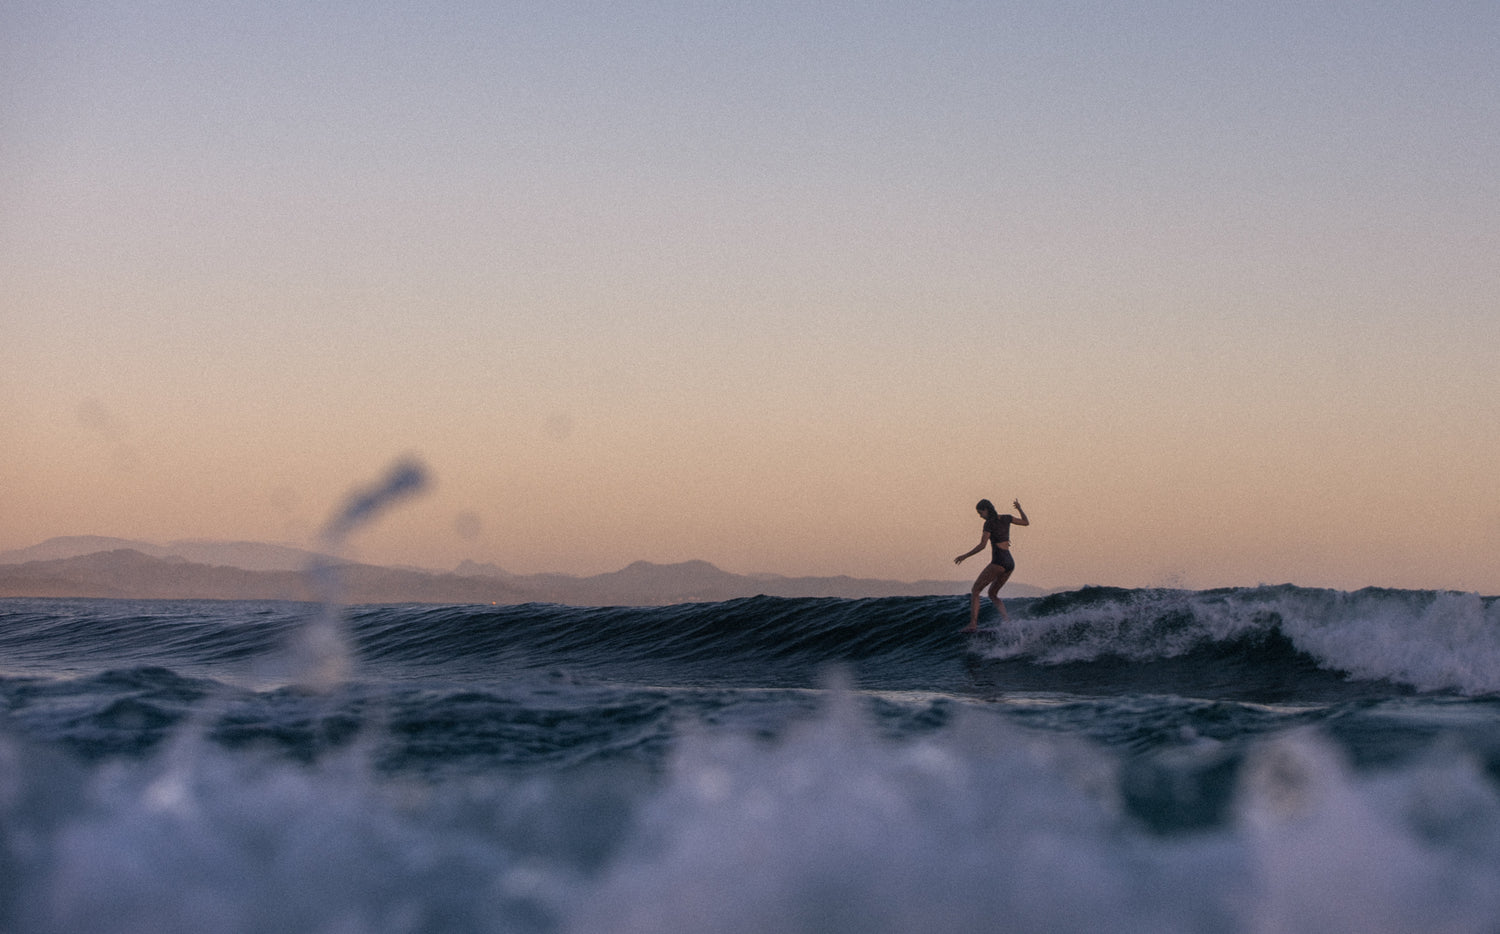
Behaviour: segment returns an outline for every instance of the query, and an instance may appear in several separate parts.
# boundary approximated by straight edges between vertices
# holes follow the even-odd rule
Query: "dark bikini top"
[[[984,530],[989,533],[991,545],[1009,541],[1009,528],[1015,517],[1008,515],[999,515],[986,520],[984,524]]]

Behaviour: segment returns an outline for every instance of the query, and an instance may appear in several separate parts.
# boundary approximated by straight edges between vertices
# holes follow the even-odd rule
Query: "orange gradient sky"
[[[60,535],[268,540],[307,545],[346,494],[409,454],[426,464],[433,486],[358,535],[359,558],[443,569],[469,557],[517,571],[612,571],[633,560],[707,559],[732,572],[960,579],[980,569],[950,563],[979,540],[975,499],[1022,500],[1035,524],[1016,533],[1017,580],[1041,586],[1294,584],[1452,588],[1500,594],[1500,58],[1500,7],[1488,3],[1052,4],[492,4],[87,2],[22,2],[0,17],[0,550]]]

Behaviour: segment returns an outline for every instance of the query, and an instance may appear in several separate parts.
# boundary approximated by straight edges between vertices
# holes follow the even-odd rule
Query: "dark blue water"
[[[1283,586],[1213,591],[1096,589],[1010,602],[1012,624],[963,637],[967,599],[749,600],[650,608],[376,606],[342,610],[288,603],[0,600],[0,931],[1310,931],[1500,931],[1500,603],[1468,594],[1372,590],[1350,593]]]

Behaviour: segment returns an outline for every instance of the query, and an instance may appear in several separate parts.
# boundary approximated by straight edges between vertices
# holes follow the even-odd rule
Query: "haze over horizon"
[[[328,561],[362,563],[357,549],[332,549],[328,552],[315,551],[295,543],[204,539],[188,539],[163,542],[105,536],[58,536],[21,548],[0,550],[0,565],[52,561],[119,551],[136,551],[153,558],[169,557],[197,564],[224,566],[247,570],[306,571],[310,566]],[[465,558],[453,566],[394,565],[377,567],[412,570],[437,574],[463,573],[466,569],[484,574],[514,576],[513,572],[494,563]],[[624,566],[602,572],[608,574],[644,565],[661,568],[702,566],[721,572],[717,566],[702,559],[691,559],[665,564],[637,559]],[[751,571],[740,573],[749,577],[773,577],[782,575]],[[561,572],[538,572],[545,575],[569,576]],[[966,576],[960,575],[956,581],[966,581]]]
[[[335,558],[338,600],[351,604],[550,604],[605,607],[651,606],[730,601],[764,596],[789,599],[966,596],[968,580],[897,581],[845,576],[809,577],[732,573],[700,560],[661,565],[640,560],[608,573],[585,576],[545,573],[520,576],[492,565],[464,562],[450,570],[378,566]],[[327,599],[329,556],[267,543],[194,541],[159,544],[112,538],[57,538],[17,551],[0,551],[0,596],[21,598],[256,601],[267,600],[317,601]],[[1012,581],[1004,591],[1010,597],[1036,597],[1049,591]]]
[[[975,500],[1022,501],[1034,525],[1015,531],[1016,579],[1033,585],[1413,587],[1500,593],[1500,264],[1500,8],[1493,4],[1023,5],[777,4],[749,6],[454,5],[22,2],[0,15],[0,552],[67,535],[286,542],[308,548],[344,498],[406,455],[421,459],[434,482],[351,541],[361,561],[428,568],[489,561],[517,573],[601,574],[634,562],[706,561],[731,572],[921,580],[973,577],[982,558],[951,565],[980,538]]]

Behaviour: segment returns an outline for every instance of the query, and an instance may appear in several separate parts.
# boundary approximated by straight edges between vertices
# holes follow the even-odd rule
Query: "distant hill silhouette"
[[[309,600],[321,599],[310,574],[302,571],[259,571],[191,563],[175,557],[156,558],[131,549],[120,549],[75,557],[0,566],[0,596],[85,597],[141,599]],[[339,599],[351,603],[514,603],[529,599],[498,580],[348,564],[338,566]]]
[[[0,565],[73,558],[96,553],[127,549],[155,558],[176,558],[190,562],[260,571],[302,571],[313,561],[330,559],[310,551],[286,545],[235,541],[181,540],[162,545],[132,540],[95,536],[65,536],[50,539],[31,547],[0,553]]]
[[[732,574],[702,560],[663,565],[640,560],[619,571],[587,577],[558,574],[513,575],[496,566],[464,562],[454,574],[338,562],[339,599],[349,603],[504,603],[543,602],[579,605],[650,605],[718,601],[756,595],[847,598],[965,594],[967,581],[904,582],[846,577],[792,577]],[[331,560],[295,548],[251,543],[188,542],[157,546],[114,539],[76,537],[50,540],[34,547],[0,554],[0,596],[129,598],[136,599],[319,600],[306,569],[313,561],[330,564]],[[1006,591],[1015,596],[1036,596],[1046,591],[1013,584]],[[217,557],[217,563],[190,560],[182,553]],[[68,551],[103,544],[105,549],[72,554]],[[251,563],[257,567],[235,566],[233,560]]]

